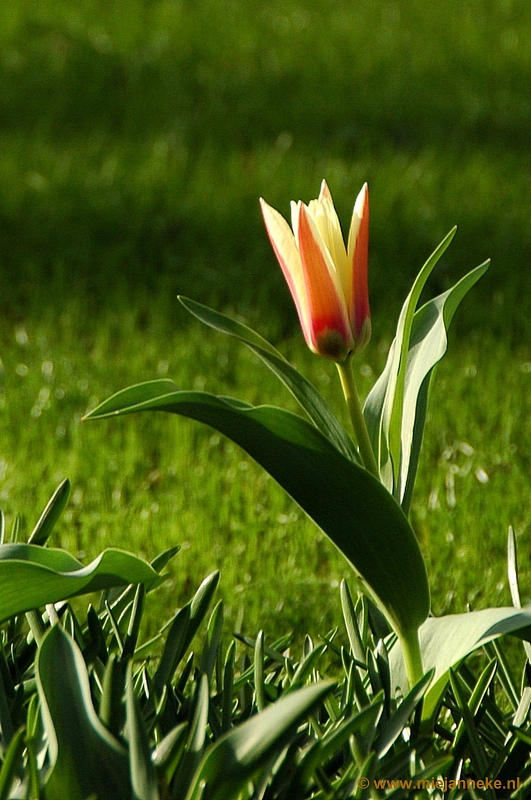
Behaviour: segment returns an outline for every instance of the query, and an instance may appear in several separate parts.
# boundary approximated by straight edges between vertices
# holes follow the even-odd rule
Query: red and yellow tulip
[[[318,198],[307,204],[291,202],[292,230],[281,214],[261,199],[262,212],[270,240],[294,300],[306,342],[312,351],[340,363],[354,352],[363,348],[370,339],[371,327],[368,294],[368,253],[369,207],[368,185],[364,185],[355,202],[346,249],[339,221],[328,186],[323,180]]]

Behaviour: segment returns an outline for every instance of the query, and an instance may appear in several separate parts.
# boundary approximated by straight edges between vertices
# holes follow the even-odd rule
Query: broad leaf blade
[[[266,469],[333,541],[355,568],[368,593],[377,600],[393,626],[403,632],[414,630],[426,619],[429,608],[429,592],[425,567],[415,535],[400,507],[380,483],[365,470],[344,457],[323,434],[302,418],[278,408],[264,406],[243,408],[229,399],[198,392],[175,392],[154,398],[150,389],[150,398],[145,402],[131,404],[131,400],[139,401],[138,386],[123,391],[103,403],[89,415],[93,418],[145,410],[167,410],[206,423],[235,441]]]
[[[181,304],[200,321],[216,330],[232,336],[242,342],[258,356],[289,390],[316,426],[347,458],[360,463],[357,451],[351,439],[327,403],[311,383],[293,367],[289,363],[276,348],[249,327],[232,319],[221,313],[185,297],[179,297]]]
[[[518,609],[507,607],[485,609],[468,613],[427,619],[420,628],[419,634],[424,670],[435,669],[432,685],[426,694],[423,713],[425,718],[429,718],[436,708],[449,679],[449,670],[457,665],[468,655],[485,644],[504,634],[515,633],[529,640],[531,636],[531,609]],[[392,691],[399,687],[404,690],[407,686],[407,679],[399,645],[395,642],[390,651],[390,659],[392,683]]]
[[[11,617],[73,596],[131,583],[144,583],[149,589],[162,580],[149,564],[129,553],[114,549],[105,550],[89,564],[84,566],[66,551],[27,544],[10,544],[0,546],[0,623]]]
[[[130,797],[131,793],[126,752],[99,720],[92,705],[88,675],[83,657],[76,643],[57,625],[47,632],[38,653],[36,665],[37,684],[43,710],[43,718],[48,740],[51,768],[46,779],[46,800],[84,800],[94,794],[101,800],[114,800],[118,797]]]

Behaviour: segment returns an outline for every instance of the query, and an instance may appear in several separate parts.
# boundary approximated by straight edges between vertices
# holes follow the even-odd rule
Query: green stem
[[[424,673],[419,639],[418,630],[413,630],[407,637],[399,636],[401,644],[406,671],[410,690],[423,677]]]
[[[352,369],[351,358],[342,363],[336,363],[343,391],[358,445],[361,458],[365,468],[380,481],[379,469],[375,457],[363,415],[362,407],[356,386]]]
[[[46,631],[46,627],[44,623],[40,614],[36,611],[30,611],[26,613],[26,617],[31,631],[33,635],[38,646],[40,646],[43,637]]]

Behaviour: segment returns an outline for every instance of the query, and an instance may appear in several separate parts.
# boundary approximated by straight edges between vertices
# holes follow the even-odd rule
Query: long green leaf
[[[426,618],[429,610],[429,591],[425,567],[415,535],[402,510],[382,485],[365,470],[343,456],[322,433],[302,418],[278,408],[264,406],[243,408],[229,399],[198,392],[171,392],[154,398],[152,386],[148,388],[148,400],[140,402],[141,391],[138,386],[118,393],[89,414],[90,418],[98,418],[144,410],[164,410],[201,421],[220,431],[242,447],[272,475],[331,539],[355,568],[366,590],[380,605],[393,627],[404,633],[415,631]]]
[[[257,355],[290,391],[316,426],[347,458],[360,463],[357,451],[351,439],[327,403],[311,383],[302,375],[266,340],[247,326],[232,319],[221,313],[183,296],[178,298],[184,307],[200,321],[216,330],[232,336],[243,343]]]
[[[44,545],[50,536],[57,521],[60,517],[68,500],[70,492],[70,482],[66,478],[58,487],[42,513],[33,531],[28,540],[30,544],[40,545]]]
[[[223,621],[223,601],[219,600],[213,611],[207,626],[206,639],[204,644],[199,668],[201,673],[205,673],[208,677],[209,681],[211,681],[214,668],[218,655],[221,640]]]
[[[382,727],[377,740],[374,746],[379,758],[383,758],[392,746],[396,740],[403,732],[408,720],[411,716],[424,695],[431,680],[432,676],[428,671],[421,679],[411,690],[391,716]]]
[[[489,262],[485,262],[462,278],[455,286],[422,306],[414,315],[408,354],[401,424],[401,443],[398,487],[396,495],[407,514],[409,509],[420,453],[428,400],[429,389],[435,366],[443,357],[447,349],[447,331],[457,308],[470,289],[482,276],[488,267]]]
[[[173,795],[174,800],[184,800],[190,793],[194,794],[194,787],[197,783],[194,776],[201,762],[206,743],[207,726],[209,707],[209,683],[207,674],[201,674],[197,686],[194,701],[194,709],[187,741],[173,783],[174,790]]]
[[[172,621],[170,629],[166,637],[166,642],[153,682],[154,689],[160,697],[165,686],[170,680],[207,613],[211,600],[219,582],[220,573],[216,571],[203,580],[192,600],[179,610]]]
[[[100,704],[99,713],[101,721],[110,732],[117,736],[121,733],[124,721],[124,713],[123,698],[125,678],[125,669],[126,663],[119,661],[115,653],[111,653],[107,662],[103,678],[103,689]]]
[[[66,551],[27,544],[7,544],[0,546],[0,622],[27,611],[77,595],[131,583],[143,583],[150,589],[162,580],[151,566],[134,555],[115,549],[105,550],[89,564],[84,566]]]
[[[299,690],[278,701],[234,730],[220,738],[207,752],[200,765],[186,800],[192,800],[197,794],[198,787],[205,783],[205,788],[202,797],[206,800],[225,800],[238,797],[241,790],[260,768],[264,767],[274,754],[280,753],[299,725],[316,706],[323,700],[333,687],[333,682],[321,682]]]
[[[453,228],[426,262],[417,277],[400,313],[395,339],[391,346],[386,367],[366,400],[364,411],[368,428],[384,482],[388,489],[396,494],[399,474],[402,412],[404,398],[409,346],[414,314],[424,286],[435,266],[453,239],[456,229]]]
[[[185,746],[188,733],[189,722],[185,721],[177,725],[171,729],[157,746],[153,752],[153,763],[156,768],[158,773],[164,775],[167,782],[170,782],[181,757]]]
[[[39,650],[36,663],[37,686],[42,706],[51,766],[45,781],[47,800],[84,800],[92,794],[102,800],[114,800],[132,796],[128,772],[128,759],[125,750],[100,722],[92,705],[88,675],[83,657],[76,643],[57,625],[48,631]]]
[[[435,710],[449,679],[449,670],[457,665],[468,655],[485,644],[504,634],[515,633],[529,641],[531,637],[531,609],[517,609],[510,607],[500,607],[481,610],[463,614],[449,615],[438,618],[433,617],[426,620],[420,628],[419,634],[424,670],[435,669],[433,681],[425,697],[423,713],[424,718],[429,718]],[[390,651],[392,691],[400,687],[404,690],[407,686],[407,679],[399,645],[396,641]]]
[[[508,562],[507,566],[509,587],[513,604],[517,608],[522,608],[519,585],[517,551],[516,539],[513,527],[509,526],[508,532],[507,553],[507,558]],[[531,644],[528,642],[524,642],[524,648],[529,662],[531,665]]]
[[[447,350],[447,329],[458,306],[466,294],[487,269],[488,261],[473,270],[448,291],[430,301],[417,311],[416,307],[425,284],[435,265],[448,246],[455,232],[455,228],[442,242],[421,270],[404,304],[398,322],[396,335],[390,349],[386,367],[371,391],[365,403],[364,412],[372,443],[377,455],[383,482],[408,513],[421,445],[432,370]]]
[[[5,753],[0,771],[0,800],[9,800],[11,794],[11,790],[19,769],[25,745],[24,738],[26,732],[24,728],[20,728],[13,736]]]
[[[383,710],[383,700],[381,696],[379,701],[375,700],[372,704],[354,716],[348,718],[324,736],[313,743],[306,751],[297,765],[292,767],[293,772],[284,797],[307,797],[307,787],[315,771],[341,750],[342,746],[352,737],[354,750],[358,740],[365,742],[370,739],[372,741]]]
[[[449,675],[451,684],[462,718],[467,734],[470,746],[471,758],[472,764],[477,774],[482,775],[488,775],[488,757],[482,742],[474,720],[474,717],[469,707],[462,682],[458,673],[454,673],[450,668]],[[483,796],[496,799],[493,791],[489,791]]]
[[[155,769],[152,762],[147,732],[134,690],[132,668],[132,662],[128,661],[126,677],[126,704],[127,736],[129,749],[130,772],[133,791],[134,800],[159,800]]]

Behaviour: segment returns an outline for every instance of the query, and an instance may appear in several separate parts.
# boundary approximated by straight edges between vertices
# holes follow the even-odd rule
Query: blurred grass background
[[[29,527],[62,476],[73,479],[73,499],[57,534],[62,544],[90,556],[109,543],[152,555],[177,541],[185,544],[167,600],[176,605],[208,570],[219,566],[231,620],[253,632],[260,627],[279,632],[337,618],[337,585],[346,568],[317,531],[244,455],[209,431],[169,418],[134,418],[115,423],[79,424],[85,409],[125,385],[167,373],[181,384],[258,400],[281,401],[276,386],[247,354],[188,320],[174,297],[179,292],[238,314],[273,340],[333,398],[333,370],[304,352],[292,303],[264,233],[257,202],[260,195],[287,215],[290,198],[311,200],[326,176],[346,227],[355,196],[366,179],[371,187],[371,292],[375,334],[358,367],[365,390],[383,365],[398,312],[416,272],[446,232],[457,222],[459,232],[429,286],[436,294],[490,255],[493,266],[458,314],[449,359],[440,370],[413,517],[431,568],[435,611],[462,610],[467,603],[509,602],[504,563],[506,525],[514,523],[521,541],[524,578],[528,573],[529,381],[531,210],[531,7],[523,0],[380,0],[130,0],[4,0],[0,7],[0,340],[3,363],[0,478],[0,501],[9,518],[18,510]]]

